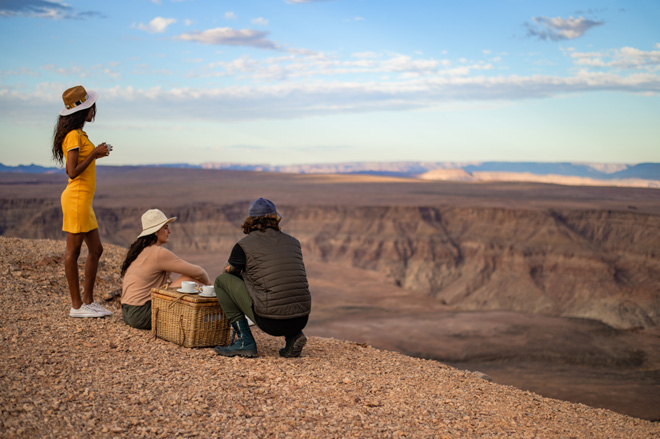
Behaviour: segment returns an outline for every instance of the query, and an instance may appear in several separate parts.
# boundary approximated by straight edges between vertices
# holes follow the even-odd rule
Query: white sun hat
[[[143,230],[138,236],[138,238],[152,234],[158,231],[162,227],[166,224],[168,224],[176,220],[178,217],[173,217],[168,219],[163,212],[158,209],[150,209],[141,216],[142,226]]]
[[[98,94],[92,90],[87,91],[82,85],[79,85],[65,90],[62,96],[65,108],[61,110],[59,114],[62,116],[66,116],[81,110],[88,109],[98,100]]]

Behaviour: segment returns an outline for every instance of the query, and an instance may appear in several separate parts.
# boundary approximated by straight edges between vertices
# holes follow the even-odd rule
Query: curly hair
[[[121,276],[123,277],[129,267],[132,263],[140,254],[146,247],[148,247],[157,242],[157,237],[155,233],[138,238],[130,247],[128,251],[125,259],[121,266]]]
[[[90,111],[92,111],[92,120],[94,120],[96,113],[96,103],[87,111],[78,111],[66,116],[59,116],[58,120],[55,126],[53,135],[52,156],[54,161],[61,165],[64,161],[64,154],[62,148],[62,144],[67,134],[73,130],[82,129],[85,123]]]
[[[261,217],[247,217],[242,225],[243,233],[247,235],[254,230],[263,232],[269,228],[279,231],[281,230],[279,224],[281,220],[280,216],[276,214],[272,214]]]

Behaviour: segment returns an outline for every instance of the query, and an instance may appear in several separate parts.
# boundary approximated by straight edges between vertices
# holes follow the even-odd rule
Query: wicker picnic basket
[[[154,336],[177,344],[186,347],[208,347],[220,345],[226,346],[229,342],[230,326],[216,298],[207,298],[194,294],[182,294],[173,289],[163,288],[153,288],[151,292],[152,300],[152,332]]]

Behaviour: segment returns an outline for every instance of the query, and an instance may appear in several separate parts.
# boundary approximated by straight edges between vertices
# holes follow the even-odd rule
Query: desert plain
[[[306,333],[312,336],[342,339],[487,374],[497,383],[506,384],[553,398],[590,405],[649,420],[660,420],[660,213],[660,189],[591,187],[530,183],[473,183],[439,182],[356,175],[306,175],[137,167],[98,167],[95,207],[103,242],[127,248],[140,231],[140,214],[151,207],[177,217],[168,247],[183,258],[204,266],[212,277],[218,274],[233,245],[241,236],[240,227],[250,201],[261,196],[275,201],[283,217],[282,229],[301,239],[313,298],[313,310]],[[63,241],[59,196],[67,181],[64,174],[0,174],[0,236]]]

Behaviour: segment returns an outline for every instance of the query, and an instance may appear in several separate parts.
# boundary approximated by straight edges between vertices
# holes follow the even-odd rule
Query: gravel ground
[[[101,319],[68,319],[70,303],[62,266],[64,241],[26,240],[0,237],[0,270],[3,311],[0,315],[0,437],[40,438],[61,437],[297,437],[423,437],[660,438],[660,425],[591,407],[546,398],[511,387],[490,383],[476,373],[457,370],[434,361],[418,359],[345,341],[311,336],[301,358],[284,360],[277,355],[283,341],[254,330],[261,355],[257,359],[221,358],[210,349],[187,349],[153,337],[151,333],[130,328],[122,322],[116,299],[108,303],[115,315]],[[97,298],[114,296],[120,285],[118,266],[126,250],[106,244],[99,274]]]

